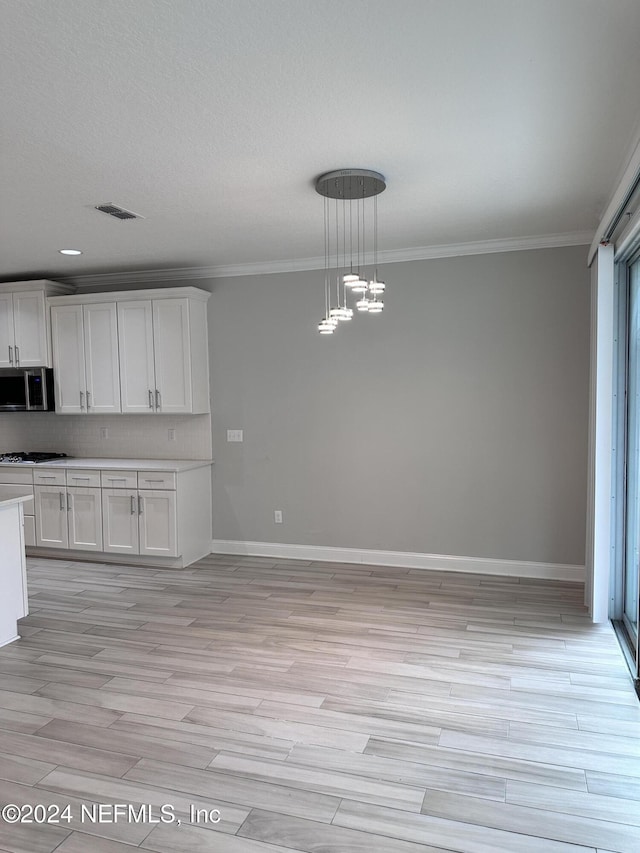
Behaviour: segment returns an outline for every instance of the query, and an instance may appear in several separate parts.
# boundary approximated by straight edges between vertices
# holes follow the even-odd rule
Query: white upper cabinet
[[[152,300],[135,301],[118,303],[117,308],[119,336],[120,378],[122,409],[123,413],[153,414],[155,410],[155,379]]]
[[[186,298],[171,297],[118,302],[119,349],[122,411],[128,413],[151,414],[179,414],[209,412],[208,365],[208,348],[206,328],[206,308],[202,301]]]
[[[185,288],[162,291],[143,291],[129,293],[126,301],[122,299],[123,294],[117,294],[118,331],[122,411],[126,413],[149,414],[191,414],[210,412],[209,391],[208,346],[206,308],[207,293],[193,288]],[[149,294],[155,298],[135,298]]]
[[[15,338],[13,322],[13,301],[11,293],[0,293],[0,367],[5,368],[14,366],[14,354],[13,349],[15,345]]]
[[[15,350],[17,366],[21,367],[50,366],[47,326],[47,318],[44,290],[13,292],[13,307],[15,338]]]
[[[63,414],[110,414],[120,412],[120,396],[116,305],[112,302],[83,305],[52,305],[51,312],[56,412]]]
[[[83,305],[83,311],[86,393],[86,409],[89,414],[113,414],[121,411],[119,369],[117,318],[116,305],[112,302]]]
[[[84,363],[83,307],[79,305],[65,305],[51,308],[52,337],[54,366],[55,404],[56,412],[67,414],[84,414],[86,389]]]
[[[54,361],[56,384],[56,412],[65,413],[84,411],[89,413],[196,414],[209,412],[209,359],[207,329],[207,292],[193,287],[76,295],[51,299]],[[78,330],[63,329],[65,313],[82,309],[82,341],[78,341]],[[73,363],[79,360],[81,367],[79,371]]]
[[[156,375],[156,407],[158,412],[172,414],[193,412],[190,318],[189,299],[159,299],[153,301],[154,355]]]
[[[47,296],[72,292],[72,287],[45,280],[14,282],[0,284],[0,368],[51,367],[51,354],[49,320],[47,301]]]

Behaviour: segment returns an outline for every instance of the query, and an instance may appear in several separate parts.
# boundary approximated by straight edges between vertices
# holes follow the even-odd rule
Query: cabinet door
[[[56,412],[64,414],[78,414],[86,412],[86,391],[83,323],[83,305],[64,305],[51,308],[54,377],[55,387],[55,402]]]
[[[59,548],[68,548],[68,539],[66,501],[65,487],[49,486],[35,486],[36,545],[40,547]]]
[[[13,320],[13,302],[11,293],[0,294],[0,368],[15,367],[15,351],[14,353],[15,340]]]
[[[192,411],[191,367],[189,318],[189,301],[185,297],[176,299],[159,299],[153,301],[154,354],[156,377],[156,387],[158,391],[158,412],[167,414],[188,413]]]
[[[15,331],[16,358],[19,367],[50,366],[47,339],[45,293],[39,289],[38,291],[13,292],[14,327]]]
[[[139,512],[140,554],[145,555],[165,557],[178,557],[177,542],[176,491],[146,490],[139,492]]]
[[[156,386],[154,362],[152,305],[151,300],[118,303],[117,309],[122,413],[154,414],[155,406],[155,390]]]
[[[102,551],[103,534],[102,529],[102,517],[101,492],[99,488],[72,487],[67,490],[67,503],[69,548],[90,551]]]
[[[102,489],[103,551],[109,552],[139,554],[138,511],[137,491],[124,489]]]
[[[83,309],[85,366],[86,378],[86,406],[88,414],[109,414],[121,412],[116,303],[111,302],[85,305]]]

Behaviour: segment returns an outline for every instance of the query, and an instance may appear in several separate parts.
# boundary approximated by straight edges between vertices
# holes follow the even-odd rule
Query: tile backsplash
[[[163,459],[211,459],[211,415],[178,416],[160,415],[63,416],[52,413],[35,413],[0,413],[0,452],[15,451],[56,451],[79,457],[136,458]],[[169,440],[169,430],[175,430],[175,440]],[[108,438],[101,438],[101,431],[106,427]]]

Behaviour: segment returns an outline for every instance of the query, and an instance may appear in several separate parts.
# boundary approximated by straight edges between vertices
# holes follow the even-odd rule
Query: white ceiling
[[[389,187],[380,200],[380,249],[397,250],[473,241],[504,240],[554,235],[556,242],[585,242],[592,233],[630,151],[640,116],[640,3],[636,0],[54,0],[0,0],[0,120],[2,140],[0,203],[0,278],[54,277],[114,270],[231,265],[305,259],[322,255],[322,200],[313,190],[313,179],[325,170],[349,167],[371,168],[386,174]],[[112,201],[147,217],[135,222],[119,222],[95,211],[93,205]],[[59,248],[82,248],[81,258],[64,258]]]

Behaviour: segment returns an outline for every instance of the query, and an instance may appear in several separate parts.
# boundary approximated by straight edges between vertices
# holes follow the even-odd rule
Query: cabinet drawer
[[[66,482],[68,486],[89,487],[100,487],[101,483],[99,470],[68,469],[66,472]]]
[[[164,472],[140,471],[138,474],[138,489],[176,490],[176,476],[175,472]]]
[[[126,470],[103,470],[101,473],[101,484],[103,488],[116,489],[137,489],[137,472]]]
[[[0,467],[0,483],[11,484],[33,485],[33,470],[30,468],[26,470],[17,470],[4,467]]]
[[[62,486],[66,485],[65,473],[65,469],[45,469],[39,468],[33,472],[33,484],[53,486]]]

